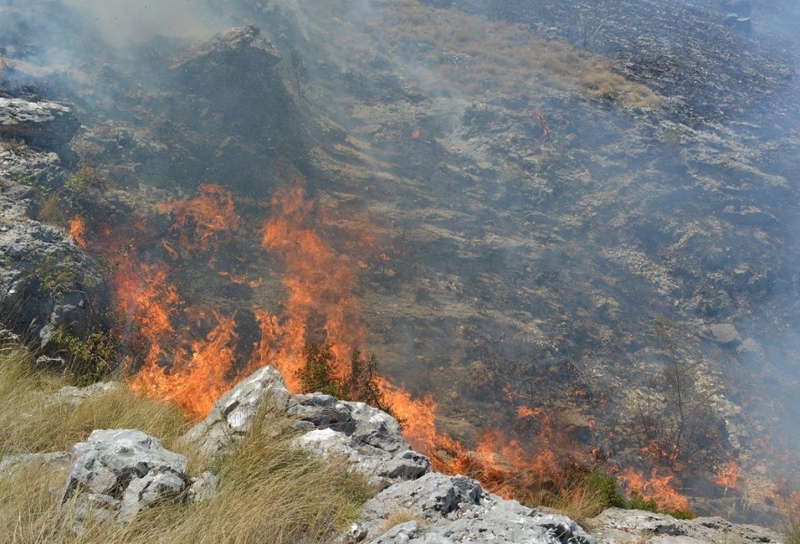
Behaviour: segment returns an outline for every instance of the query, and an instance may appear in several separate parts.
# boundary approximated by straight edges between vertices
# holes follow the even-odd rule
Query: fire
[[[629,492],[638,491],[645,497],[651,498],[656,501],[660,508],[672,510],[689,510],[688,498],[676,490],[672,483],[677,478],[672,474],[659,474],[659,468],[652,468],[649,480],[641,473],[629,467],[627,470],[618,474],[618,478],[627,485]]]
[[[236,377],[235,333],[235,315],[224,316],[219,312],[186,305],[176,284],[170,279],[173,271],[164,259],[144,262],[133,252],[126,251],[123,258],[117,258],[116,274],[112,283],[120,316],[123,337],[131,351],[143,351],[142,367],[131,383],[130,388],[178,403],[191,418],[204,417],[219,397],[228,390]],[[168,231],[178,237],[178,248],[169,240],[163,238],[160,245],[171,259],[176,260],[179,256],[215,248],[228,239],[238,224],[230,194],[219,186],[207,185],[200,188],[200,195],[193,200],[156,205],[156,211],[161,214],[172,212],[175,218]],[[201,336],[198,331],[209,330]]]
[[[364,345],[365,332],[354,291],[356,263],[335,251],[314,228],[322,212],[304,198],[302,184],[297,179],[292,187],[276,190],[271,200],[271,211],[260,235],[261,248],[282,265],[281,283],[286,293],[279,311],[266,309],[266,300],[253,299],[252,311],[261,337],[255,341],[249,361],[236,354],[240,342],[235,311],[224,312],[200,303],[190,303],[184,292],[180,271],[198,267],[212,267],[214,281],[257,287],[266,281],[251,269],[227,270],[220,266],[235,236],[245,235],[231,193],[218,185],[203,185],[195,199],[157,204],[154,212],[172,219],[163,234],[143,250],[121,250],[135,241],[108,243],[108,251],[116,251],[114,287],[122,331],[131,353],[140,353],[140,369],[130,384],[133,389],[176,402],[193,418],[203,418],[222,394],[249,372],[270,363],[281,371],[291,392],[300,391],[298,372],[304,363],[303,349],[311,343],[331,344],[339,376],[344,378],[352,349]],[[530,442],[509,438],[493,428],[482,433],[474,450],[436,428],[436,403],[431,396],[415,398],[405,389],[378,377],[378,384],[387,404],[402,422],[404,437],[413,448],[428,455],[437,471],[465,474],[481,481],[487,490],[509,498],[524,499],[546,490],[557,491],[563,484],[565,460],[575,458],[564,437],[554,431],[551,416],[539,407],[519,406],[516,410],[520,427],[531,436]],[[686,507],[686,499],[669,487],[671,476],[660,480],[655,472],[649,482],[632,472],[628,474],[629,487],[641,490],[668,507]],[[150,227],[138,226],[138,232],[151,232]],[[372,239],[369,248],[381,247]]]
[[[181,248],[188,252],[204,251],[218,248],[220,244],[230,240],[239,222],[239,218],[236,214],[233,198],[229,191],[220,185],[207,184],[200,187],[200,195],[192,200],[180,202],[161,203],[155,206],[157,212],[163,214],[171,212],[176,216],[169,230],[178,235]],[[177,255],[174,249],[168,249],[171,255]]]
[[[284,264],[283,284],[288,294],[285,304],[285,323],[262,311],[259,317],[262,327],[262,338],[258,365],[273,364],[282,372],[290,390],[296,393],[299,389],[297,373],[302,363],[300,352],[305,345],[314,342],[330,344],[336,361],[340,363],[348,361],[353,348],[363,344],[364,332],[361,322],[359,304],[352,292],[355,282],[350,262],[335,252],[309,225],[314,204],[304,201],[302,187],[298,181],[293,188],[278,190],[272,198],[273,215],[264,228],[262,247],[280,257]],[[338,368],[340,378],[345,373],[345,368]],[[276,350],[275,344],[282,346]]]
[[[430,454],[435,453],[442,444],[449,439],[437,433],[435,423],[435,416],[436,404],[432,397],[427,396],[420,400],[413,400],[410,393],[403,388],[396,387],[380,377],[378,384],[383,395],[389,405],[404,427],[403,435],[406,441],[417,451]]]
[[[86,234],[86,224],[82,217],[78,216],[75,216],[70,223],[69,233],[74,242],[80,247],[85,249],[88,246],[85,238]]]
[[[740,489],[741,470],[738,464],[735,460],[729,460],[726,464],[717,474],[714,481],[717,485],[725,489]]]

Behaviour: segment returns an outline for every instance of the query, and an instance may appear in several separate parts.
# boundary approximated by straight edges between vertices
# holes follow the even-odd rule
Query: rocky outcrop
[[[302,433],[296,441],[299,446],[326,456],[335,453],[344,454],[352,461],[355,468],[379,481],[399,479],[404,480],[417,478],[430,470],[430,462],[425,456],[413,451],[403,439],[400,427],[394,418],[382,411],[359,402],[342,401],[320,393],[290,396],[280,373],[268,365],[258,370],[220,398],[204,421],[198,424],[185,435],[184,440],[195,445],[206,456],[212,459],[228,451],[244,437],[260,414],[265,417],[275,417],[274,409],[297,419],[296,428]]]
[[[94,330],[106,330],[105,315],[109,303],[107,290],[94,260],[76,246],[65,231],[32,219],[37,211],[37,191],[34,186],[50,189],[59,188],[68,175],[55,151],[66,145],[80,125],[70,107],[50,102],[29,102],[22,99],[0,98],[0,137],[16,139],[12,141],[0,141],[0,266],[0,312],[3,326],[44,348],[46,355],[59,328],[68,336],[83,337]],[[31,148],[28,144],[45,148],[37,150]]]
[[[286,408],[290,396],[280,373],[270,365],[256,371],[220,398],[215,404],[206,419],[194,427],[184,436],[184,440],[194,445],[201,453],[209,458],[214,458],[226,452],[244,437],[251,428],[264,403],[268,402],[281,411]]]
[[[104,311],[108,305],[108,297],[102,277],[96,270],[94,260],[80,250],[63,230],[29,219],[19,218],[0,224],[0,311],[4,326],[17,333],[38,341],[44,349],[49,349],[59,328],[70,336],[83,337],[91,331],[104,328]],[[0,205],[12,209],[9,215],[14,216],[12,198],[29,194],[19,191],[11,196],[0,194]]]
[[[298,417],[301,421],[299,428],[308,431],[297,440],[302,447],[328,455],[334,452],[346,455],[358,470],[377,478],[408,480],[416,479],[430,471],[430,463],[427,457],[412,450],[403,439],[399,423],[389,414],[360,402],[345,402],[320,393],[294,396],[288,409],[289,414]]]
[[[161,503],[182,501],[190,478],[186,475],[187,457],[165,450],[158,440],[138,430],[95,430],[86,441],[75,445],[72,454],[74,460],[70,474],[61,494],[60,502],[64,503],[73,498],[77,503],[77,523],[94,518],[115,518],[120,521],[130,520],[140,512]]]
[[[778,543],[783,542],[781,535],[767,528],[751,525],[734,524],[717,517],[704,517],[691,520],[677,520],[671,516],[636,510],[624,510],[617,508],[610,508],[588,521],[599,544],[612,544],[620,542],[657,542],[665,544],[715,544],[727,542],[751,542]]]
[[[430,473],[417,480],[398,483],[381,492],[365,504],[363,512],[364,519],[368,520],[350,532],[371,544],[418,542],[445,544],[460,542],[473,542],[559,544],[590,544],[596,542],[573,521],[564,516],[544,513],[522,506],[515,501],[507,501],[483,491],[478,482],[462,476],[448,476],[436,473]],[[412,519],[393,527],[386,528],[387,521],[400,510],[404,510],[404,517]]]
[[[0,137],[11,138],[21,138],[32,145],[58,149],[66,145],[72,138],[80,126],[80,122],[70,106],[49,101],[32,102],[19,98],[0,98]]]

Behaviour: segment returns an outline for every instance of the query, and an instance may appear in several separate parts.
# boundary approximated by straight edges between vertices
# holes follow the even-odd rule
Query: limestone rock
[[[290,396],[280,373],[272,366],[265,366],[238,384],[218,400],[205,420],[193,427],[182,439],[194,443],[207,457],[212,458],[228,450],[235,443],[241,440],[252,426],[262,402],[267,399],[279,408],[286,408]]]
[[[507,501],[483,491],[477,482],[463,476],[448,476],[436,473],[429,473],[416,480],[397,483],[386,489],[366,503],[363,510],[364,524],[372,538],[369,543],[419,542],[432,543],[477,542],[511,543],[526,542],[541,544],[591,544],[596,542],[571,520],[565,516],[546,514],[522,506],[515,501]],[[403,508],[420,521],[406,522],[381,533],[382,524],[392,514]]]
[[[72,457],[69,452],[52,452],[48,453],[37,453],[14,455],[7,456],[0,458],[0,475],[8,474],[21,467],[36,465],[43,465],[58,468],[68,468]]]
[[[678,520],[668,515],[636,510],[625,510],[611,507],[589,521],[600,544],[610,544],[620,542],[638,542],[646,540],[654,542],[692,544],[716,544],[722,542],[783,542],[781,536],[769,529],[751,525],[734,524],[717,517],[708,517],[691,520]]]
[[[79,122],[71,107],[58,103],[45,101],[39,102],[32,102],[19,98],[0,98],[0,136],[12,138],[21,138],[34,145],[59,148],[70,141],[80,126]]]
[[[741,338],[738,332],[734,326],[730,324],[716,324],[710,326],[710,329],[715,341],[721,345],[727,347],[735,347],[741,343]]]
[[[387,413],[360,402],[341,401],[329,395],[316,393],[293,396],[287,411],[300,419],[299,428],[309,431],[297,440],[301,446],[327,454],[337,452],[348,456],[359,471],[380,478],[407,480],[418,478],[430,470],[430,463],[427,457],[411,450],[402,437],[402,432],[396,420]]]
[[[183,501],[189,479],[186,474],[187,458],[164,449],[158,440],[140,431],[123,429],[119,430],[94,430],[86,442],[75,444],[72,454],[74,460],[71,471],[60,497],[60,502],[64,503],[75,497],[78,503],[78,524],[90,518],[114,517],[120,521],[130,520],[140,512],[163,502]]]
[[[187,500],[198,503],[210,500],[215,496],[219,480],[219,476],[208,471],[204,471],[198,478],[192,478],[192,483],[188,491]]]
[[[95,395],[99,395],[121,389],[125,386],[119,382],[99,382],[85,387],[65,386],[60,389],[48,399],[48,404],[54,404],[62,402],[68,403],[74,405],[78,405],[86,399]]]
[[[56,331],[62,327],[67,334],[82,337],[93,330],[106,330],[104,313],[109,303],[107,290],[101,276],[96,270],[95,261],[79,249],[62,230],[30,219],[18,219],[0,224],[0,313],[3,317],[3,325],[14,332],[38,339],[41,346],[47,349]]]

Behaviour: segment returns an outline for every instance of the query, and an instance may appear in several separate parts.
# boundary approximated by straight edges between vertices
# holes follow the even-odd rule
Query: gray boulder
[[[107,330],[104,316],[109,304],[108,293],[101,275],[97,272],[94,260],[78,248],[63,230],[29,219],[19,219],[0,223],[0,312],[4,326],[16,333],[37,339],[43,348],[48,349],[57,330],[61,328],[69,335],[83,337],[92,330]]]
[[[617,508],[610,508],[588,521],[599,544],[611,544],[619,542],[637,542],[641,541],[682,544],[715,544],[723,542],[768,542],[777,543],[784,541],[775,531],[759,526],[734,524],[717,517],[707,517],[690,520],[678,520],[668,515],[636,510],[625,510]]]
[[[477,482],[463,476],[448,476],[436,473],[429,473],[416,480],[397,483],[386,489],[366,503],[362,512],[370,544],[404,542],[436,543],[475,542],[550,544],[592,544],[596,542],[571,520],[564,516],[542,513],[483,491]],[[402,509],[418,521],[408,521],[382,532],[387,519]]]
[[[404,440],[398,422],[389,414],[363,403],[342,401],[328,395],[316,393],[305,395],[295,395],[290,402],[287,412],[300,420],[298,427],[307,432],[298,439],[300,446],[328,455],[335,452],[346,455],[358,470],[373,477],[377,480],[388,479],[410,480],[418,478],[430,471],[430,463],[427,457],[410,449]]]
[[[733,324],[715,324],[710,326],[710,330],[714,340],[724,347],[737,347],[741,342],[741,336]]]
[[[242,381],[218,400],[205,420],[193,427],[182,439],[193,444],[210,459],[228,451],[235,443],[239,442],[252,427],[262,403],[266,400],[272,403],[279,409],[286,409],[290,396],[281,374],[271,366],[264,366]]]
[[[185,456],[165,450],[158,440],[139,430],[94,430],[86,442],[75,444],[72,454],[74,461],[67,481],[61,493],[60,500],[62,504],[73,498],[77,501],[77,530],[80,531],[80,524],[87,519],[103,519],[114,518],[120,521],[130,520],[142,511],[164,502],[176,502],[184,500],[189,478],[186,474],[187,460]]]
[[[81,125],[71,107],[58,103],[45,101],[33,102],[18,98],[0,98],[0,136],[8,138],[20,138],[34,145],[52,148],[59,148],[67,144],[72,138]]]

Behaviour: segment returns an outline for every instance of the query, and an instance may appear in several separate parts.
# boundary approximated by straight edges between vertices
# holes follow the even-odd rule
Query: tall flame
[[[349,359],[353,348],[363,345],[364,332],[358,302],[352,292],[355,281],[351,265],[346,258],[337,254],[309,225],[313,204],[304,201],[302,187],[297,179],[295,187],[277,190],[272,199],[273,215],[264,228],[262,247],[280,257],[285,265],[283,284],[287,292],[285,307],[285,323],[264,311],[258,312],[262,330],[262,340],[259,352],[259,366],[273,363],[282,373],[291,392],[297,392],[299,388],[297,373],[302,363],[300,352],[306,344],[313,342],[330,344],[335,360],[341,364]],[[340,377],[344,377],[345,368],[336,369]]]

